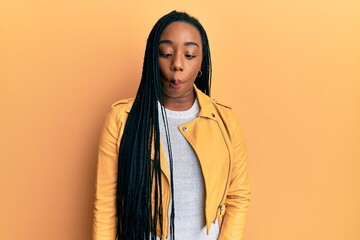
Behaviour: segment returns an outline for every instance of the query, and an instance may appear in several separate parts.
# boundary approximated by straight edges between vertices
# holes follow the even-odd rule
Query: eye
[[[196,57],[195,56],[195,55],[190,54],[186,54],[185,57],[185,58],[190,60]]]
[[[172,53],[165,53],[161,52],[158,54],[162,57],[167,58],[172,57]]]

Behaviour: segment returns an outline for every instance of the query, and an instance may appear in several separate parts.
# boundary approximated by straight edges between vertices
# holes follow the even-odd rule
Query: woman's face
[[[173,100],[183,100],[183,98],[194,98],[193,85],[196,78],[201,68],[202,58],[202,43],[199,31],[191,24],[184,22],[173,22],[165,28],[160,38],[159,47],[159,53],[158,57],[159,61],[161,77],[161,83],[164,97]]]

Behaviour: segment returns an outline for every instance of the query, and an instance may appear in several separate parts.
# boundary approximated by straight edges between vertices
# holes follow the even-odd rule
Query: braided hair
[[[118,164],[117,195],[116,201],[117,209],[117,239],[128,240],[155,240],[157,234],[153,234],[157,226],[160,226],[161,232],[160,238],[163,237],[163,217],[163,205],[160,160],[160,146],[159,113],[162,113],[169,149],[170,174],[171,194],[172,198],[170,222],[170,239],[175,239],[174,232],[174,209],[172,175],[172,164],[171,147],[166,116],[163,105],[162,92],[160,81],[160,71],[158,59],[160,37],[165,28],[172,22],[181,21],[191,24],[199,31],[202,41],[203,56],[201,68],[202,75],[195,80],[195,86],[206,94],[210,96],[211,76],[211,60],[208,40],[206,32],[197,19],[183,12],[172,11],[159,19],[152,29],[148,38],[146,46],[141,81],[124,129],[119,149]],[[158,100],[162,104],[159,110]]]

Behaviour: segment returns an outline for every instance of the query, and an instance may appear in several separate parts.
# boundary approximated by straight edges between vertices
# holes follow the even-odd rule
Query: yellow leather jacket
[[[206,225],[208,232],[212,223],[217,219],[221,226],[219,240],[238,240],[242,239],[250,198],[247,168],[247,158],[243,136],[238,120],[232,110],[228,107],[218,103],[210,98],[194,87],[200,107],[200,111],[198,117],[192,121],[179,126],[179,130],[191,145],[199,159],[203,175],[206,193],[205,206],[205,213]],[[126,120],[132,105],[133,99],[118,101],[112,105],[112,109],[107,117],[100,141],[99,148],[95,206],[94,214],[93,235],[93,240],[114,240],[116,236],[116,226],[117,222],[116,211],[116,196],[118,151]],[[170,175],[167,160],[161,161],[163,198],[165,200],[163,216],[168,216],[168,207],[170,200],[170,187],[169,183]],[[167,237],[168,227],[168,219],[164,218],[163,234]],[[161,150],[161,160],[165,158],[165,152]]]

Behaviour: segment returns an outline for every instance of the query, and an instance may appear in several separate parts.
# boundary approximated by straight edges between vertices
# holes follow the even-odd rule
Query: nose
[[[173,71],[183,71],[183,61],[180,55],[179,54],[175,54],[171,63],[170,69]]]

